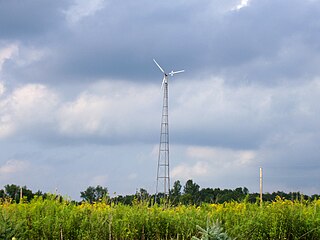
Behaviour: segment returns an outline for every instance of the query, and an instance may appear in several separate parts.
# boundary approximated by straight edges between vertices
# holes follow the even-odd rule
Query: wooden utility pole
[[[20,202],[22,202],[23,194],[22,187],[20,187]]]
[[[262,167],[260,167],[260,205],[262,208],[262,204],[263,200],[262,198],[263,196],[262,197],[263,193],[263,176]]]

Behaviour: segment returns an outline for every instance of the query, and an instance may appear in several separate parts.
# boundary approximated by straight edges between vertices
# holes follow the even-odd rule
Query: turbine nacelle
[[[164,75],[164,78],[163,79],[161,88],[163,87],[164,83],[168,83],[168,75],[172,76],[171,77],[175,74],[184,72],[184,70],[176,71],[172,71],[168,74],[166,73],[156,61],[154,58],[153,60],[160,70]]]

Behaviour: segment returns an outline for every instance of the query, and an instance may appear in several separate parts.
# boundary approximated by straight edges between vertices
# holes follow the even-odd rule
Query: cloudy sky
[[[40,0],[0,0],[0,187],[12,183],[47,192],[57,192],[79,200],[80,191],[99,184],[108,188],[111,194],[133,194],[138,188],[145,188],[151,193],[155,193],[158,150],[162,104],[161,73],[151,59],[156,59],[166,71],[185,69],[187,71],[170,79],[169,119],[170,125],[170,166],[172,181],[192,179],[202,187],[233,188],[247,186],[251,192],[259,192],[259,166],[264,168],[265,191],[300,191],[306,194],[320,193],[320,57],[320,0],[180,0],[174,1],[122,0],[66,0],[62,1]]]

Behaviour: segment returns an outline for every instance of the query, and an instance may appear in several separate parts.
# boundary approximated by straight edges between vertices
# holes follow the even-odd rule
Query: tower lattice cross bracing
[[[158,160],[157,179],[156,194],[157,194],[162,191],[159,189],[163,189],[163,193],[165,195],[169,195],[170,184],[169,163],[169,136],[168,113],[168,84],[166,81],[163,85],[163,102],[161,126],[160,136],[159,151]]]

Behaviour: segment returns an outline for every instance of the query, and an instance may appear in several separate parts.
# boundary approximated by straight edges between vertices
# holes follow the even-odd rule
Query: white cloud
[[[160,111],[161,97],[161,93],[157,88],[151,87],[140,89],[138,85],[126,83],[101,82],[92,85],[82,92],[73,100],[66,102],[53,90],[46,86],[41,84],[27,84],[7,92],[4,97],[0,99],[0,137],[5,137],[18,131],[22,131],[28,129],[36,129],[40,133],[49,129],[58,130],[56,133],[73,137],[86,136],[125,138],[134,135],[139,128],[142,135],[149,134],[150,129],[159,124],[160,114],[154,106],[158,102]],[[1,89],[5,88],[4,84],[0,84]],[[159,114],[152,114],[155,110]]]
[[[320,109],[315,100],[320,93],[320,79],[315,79],[306,83],[293,83],[267,87],[252,84],[248,85],[231,86],[218,79],[207,79],[196,84],[188,84],[178,81],[171,85],[171,95],[170,120],[176,135],[181,139],[186,141],[193,139],[199,142],[215,143],[219,143],[221,147],[227,148],[256,149],[271,135],[287,132],[289,128],[293,131],[302,131],[310,129],[319,129],[319,123],[315,120],[320,113]]]
[[[6,89],[5,88],[4,84],[1,82],[0,83],[0,97],[4,94]]]
[[[245,186],[250,187],[255,186],[253,182],[258,176],[258,167],[261,162],[257,158],[259,151],[243,150],[239,150],[214,147],[190,146],[180,146],[178,151],[174,146],[172,153],[171,162],[172,169],[171,172],[171,176],[173,180],[181,180],[185,181],[191,178],[203,187],[209,186],[210,187],[216,186],[230,188],[241,186]],[[185,152],[179,155],[175,151]],[[179,159],[183,159],[183,161],[179,161]]]
[[[8,160],[4,165],[0,166],[0,176],[3,175],[9,175],[13,174],[13,175],[17,173],[22,172],[28,169],[29,165],[29,163],[25,161],[17,160]]]
[[[18,54],[19,49],[17,44],[11,44],[1,49],[0,47],[0,71],[2,70],[2,66],[5,61],[9,59],[10,59]]]
[[[204,177],[208,175],[209,171],[208,172],[209,168],[208,163],[199,161],[192,165],[188,164],[181,164],[173,168],[171,172],[171,176],[175,179],[180,179],[184,180],[193,179],[200,177]]]
[[[93,15],[99,10],[100,10],[105,7],[106,3],[106,0],[92,0],[88,1],[84,0],[75,0],[75,2],[65,13],[68,21],[73,24],[78,22],[83,18],[88,16]]]
[[[49,51],[47,49],[43,48],[44,49],[32,47],[20,47],[19,50],[18,55],[19,56],[14,59],[18,67],[27,67],[31,64],[35,62],[39,62],[40,61],[47,55]]]
[[[74,102],[68,103],[61,108],[60,115],[60,132],[68,134],[99,134],[101,131],[105,122],[104,123],[105,114],[107,110],[110,106],[111,102],[104,97],[99,97],[85,93],[80,95]]]
[[[249,0],[241,0],[241,2],[233,9],[236,10],[240,10],[240,9],[248,6],[249,2]]]
[[[170,122],[175,138],[180,137],[179,144],[184,144],[190,138],[195,139],[201,143],[203,138],[213,142],[218,142],[218,138],[226,142],[221,147],[227,149],[237,145],[241,148],[255,149],[275,133],[279,134],[289,127],[299,126],[303,128],[317,127],[318,123],[314,119],[320,113],[320,109],[313,100],[320,92],[320,81],[316,79],[304,85],[296,84],[289,86],[280,85],[271,89],[253,85],[243,85],[236,88],[226,84],[220,79],[210,78],[195,85],[190,82],[175,81],[171,86],[170,111]],[[93,136],[114,139],[133,139],[139,141],[144,134],[158,132],[161,113],[161,93],[156,86],[147,86],[141,87],[135,84],[123,82],[119,83],[107,81],[93,84],[75,98],[67,102],[53,90],[43,84],[30,84],[24,85],[2,95],[0,102],[0,136],[6,136],[19,129],[38,128],[42,125],[46,128],[57,130],[56,134],[74,137]],[[5,89],[4,85],[0,83],[0,89]],[[253,137],[247,139],[243,138],[249,135]],[[202,149],[202,154],[207,154],[204,149]],[[309,123],[301,126],[301,122]],[[153,153],[157,153],[156,146]]]
[[[14,126],[11,120],[10,116],[6,115],[1,115],[0,118],[0,139],[3,138],[5,138],[11,135],[14,131]]]
[[[229,172],[226,176],[230,173],[234,173],[240,170],[245,171],[253,166],[255,166],[257,163],[256,157],[257,153],[256,151],[242,150],[238,150],[214,147],[190,146],[181,147],[184,149],[185,156],[183,157],[184,161],[183,163],[179,162],[175,164],[170,163],[176,166],[172,168],[171,174],[173,179],[180,179],[185,180],[192,179],[208,181],[214,179],[219,182],[223,178],[224,173]],[[172,159],[174,161],[177,157]]]
[[[43,73],[45,67],[34,67],[40,63],[45,63],[46,61],[45,57],[47,57],[52,50],[46,47],[40,47],[28,46],[21,44],[12,43],[12,44],[6,46],[0,50],[0,81],[8,82],[13,83],[9,80],[18,79],[24,82],[31,78],[32,83],[43,76],[46,77],[41,79],[42,81],[48,79],[48,73]],[[3,65],[7,62],[5,61],[9,61],[7,65]],[[1,97],[1,91],[0,94]]]
[[[40,123],[49,123],[54,121],[54,112],[59,100],[58,96],[51,90],[47,87],[43,85],[39,84],[28,84],[13,91],[12,95],[9,97],[7,102],[8,114],[11,114],[12,121],[14,122],[17,127],[22,126],[35,126]]]
[[[256,155],[256,151],[242,150],[227,149],[223,148],[209,147],[191,146],[186,149],[186,154],[188,158],[197,160],[206,161],[212,165],[210,166],[231,167],[243,165],[249,164],[255,160]]]
[[[108,175],[97,175],[96,177],[95,175],[91,181],[91,185],[94,186],[95,186],[99,185],[103,187],[107,186],[108,182]]]
[[[98,86],[93,86],[86,91],[81,93],[75,100],[64,104],[59,111],[59,128],[61,133],[71,136],[76,136],[91,135],[107,137],[132,136],[130,135],[136,133],[136,129],[146,129],[142,133],[146,133],[149,127],[149,122],[154,119],[153,110],[153,106],[155,102],[157,94],[154,94],[155,88],[146,87],[145,89],[141,89],[136,85],[128,83],[113,83],[105,82],[103,83],[98,83]],[[148,116],[144,115],[148,112]],[[160,97],[160,93],[157,95]]]
[[[29,127],[39,127],[39,124],[46,124],[54,122],[54,118],[55,110],[58,104],[58,97],[55,93],[45,86],[40,84],[28,84],[21,87],[15,89],[4,98],[0,100],[0,120],[1,124],[0,129],[0,137],[5,137],[9,135],[14,133],[18,129],[22,130]]]

